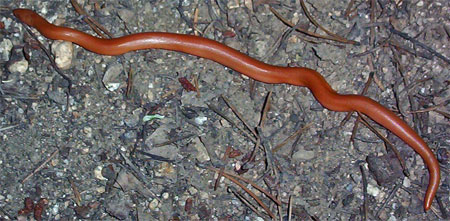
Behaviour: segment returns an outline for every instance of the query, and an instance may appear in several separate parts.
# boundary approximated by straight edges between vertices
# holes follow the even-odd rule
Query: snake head
[[[33,27],[33,18],[34,18],[36,14],[34,11],[27,9],[14,9],[13,12],[14,16],[22,22],[32,27]]]

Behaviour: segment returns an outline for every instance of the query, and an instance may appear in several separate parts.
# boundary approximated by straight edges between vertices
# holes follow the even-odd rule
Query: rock
[[[102,80],[103,83],[107,89],[107,90],[112,91],[114,91],[118,89],[120,85],[119,75],[121,74],[123,70],[123,66],[119,63],[114,63],[110,65],[109,65]]]
[[[165,145],[165,146],[154,148],[147,152],[154,155],[165,158],[172,161],[176,159],[178,156],[179,151],[177,147],[173,145]]]
[[[148,208],[153,211],[158,208],[159,202],[157,199],[154,199],[149,203]]]
[[[138,192],[145,197],[150,198],[150,197],[154,197],[154,194],[142,183],[132,174],[127,172],[126,170],[121,170],[117,176],[116,183],[113,185],[117,188],[119,188],[126,192],[132,191],[136,191]]]
[[[313,160],[311,159],[315,158],[315,153],[314,151],[300,150],[293,154],[292,159],[295,161],[304,161]]]
[[[119,17],[126,23],[132,23],[133,19],[137,18],[136,17],[135,13],[133,11],[126,9],[120,9],[118,12]]]
[[[8,70],[12,73],[15,73],[24,74],[28,68],[28,61],[24,60],[20,60],[12,63],[8,66]]]
[[[137,126],[139,122],[140,118],[141,113],[142,115],[143,110],[142,108],[138,108],[133,111],[132,114],[129,115],[125,117],[124,122],[126,126],[133,128]]]
[[[52,44],[51,49],[52,51],[55,56],[55,62],[58,68],[65,70],[69,69],[71,67],[73,55],[73,43],[66,41],[56,41]]]
[[[108,214],[115,218],[119,220],[125,220],[128,216],[129,218],[129,214],[132,207],[125,200],[121,200],[117,199],[118,200],[111,201],[106,204],[105,209]]]
[[[4,38],[2,42],[0,44],[0,52],[2,56],[3,60],[7,61],[9,60],[9,56],[12,48],[13,48],[13,45],[10,39]]]
[[[206,148],[203,143],[202,143],[198,137],[197,137],[193,140],[192,144],[193,146],[197,151],[196,159],[200,162],[202,162],[202,163],[210,160],[210,158]]]
[[[54,90],[49,90],[47,91],[47,95],[49,98],[49,99],[58,104],[66,104],[67,102],[67,98],[65,93],[62,88],[58,88]]]

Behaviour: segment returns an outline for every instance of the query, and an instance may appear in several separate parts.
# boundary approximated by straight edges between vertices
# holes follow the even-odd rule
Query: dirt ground
[[[0,220],[82,220],[315,220],[448,220],[449,197],[449,117],[450,1],[398,0],[348,1],[306,0],[303,8],[301,1],[251,0],[179,0],[78,1],[80,7],[88,16],[80,14],[69,1],[21,1],[0,0],[0,57]],[[346,113],[327,110],[318,103],[307,88],[281,84],[274,85],[257,82],[215,62],[186,54],[155,49],[132,52],[119,56],[102,56],[69,44],[68,63],[58,71],[52,64],[53,56],[48,56],[12,14],[14,8],[31,8],[53,23],[74,28],[96,35],[85,21],[93,18],[115,37],[142,32],[168,32],[202,36],[225,44],[266,63],[282,66],[303,66],[319,71],[336,91],[345,94],[364,94],[392,110],[414,128],[429,145],[440,161],[442,181],[431,210],[424,213],[423,198],[428,182],[428,171],[420,156],[398,138],[372,121],[367,121],[387,142],[369,129],[354,112],[345,122]],[[43,37],[31,29],[46,48],[59,43]],[[325,32],[311,21],[330,31]]]

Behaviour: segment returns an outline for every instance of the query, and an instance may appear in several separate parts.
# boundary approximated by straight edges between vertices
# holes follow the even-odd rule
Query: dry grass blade
[[[267,206],[268,205],[265,205],[257,195],[250,190],[237,180],[236,181],[235,177],[241,179],[242,181],[242,178],[238,176],[238,177],[235,176],[223,171],[222,175],[240,187],[252,197],[266,212],[272,219],[276,219],[274,215]],[[221,171],[217,169],[212,167],[205,167],[208,169],[212,170],[216,172],[217,172]],[[257,188],[257,189],[261,191],[261,190]]]
[[[279,144],[273,148],[272,152],[274,153],[276,152],[289,142],[289,141],[303,133],[306,130],[314,124],[311,122],[296,131],[284,140]]]
[[[18,127],[18,125],[10,125],[12,126],[8,126],[0,128],[0,132],[15,128],[16,127]]]
[[[34,170],[21,181],[22,185],[23,184],[31,177],[39,171],[52,159],[59,153],[59,149],[56,150],[52,153],[50,157],[49,157],[41,164]]]
[[[224,170],[223,172],[223,176],[227,178],[229,177],[238,179],[251,185],[256,189],[263,193],[279,206],[281,206],[281,201],[280,201],[274,196],[252,181],[242,177],[243,176],[235,175]],[[216,172],[219,172],[220,170],[216,168],[212,167],[206,167],[206,168]]]

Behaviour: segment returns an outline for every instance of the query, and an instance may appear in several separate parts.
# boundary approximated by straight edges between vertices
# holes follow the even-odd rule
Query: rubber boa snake
[[[309,88],[315,98],[327,109],[340,112],[357,111],[364,114],[396,135],[411,147],[421,156],[429,170],[429,182],[424,201],[424,207],[425,211],[429,210],[440,183],[440,168],[437,160],[432,151],[419,135],[401,119],[388,109],[368,97],[357,95],[348,95],[338,94],[316,70],[303,67],[287,67],[275,66],[261,62],[225,45],[213,40],[191,35],[159,32],[148,32],[133,34],[111,39],[101,39],[71,28],[55,26],[33,11],[28,9],[16,9],[12,11],[20,21],[36,29],[44,36],[50,39],[70,41],[92,52],[104,55],[118,55],[137,50],[152,49],[161,49],[181,52],[212,60],[243,74],[258,81],[271,84],[287,84],[305,87]]]

